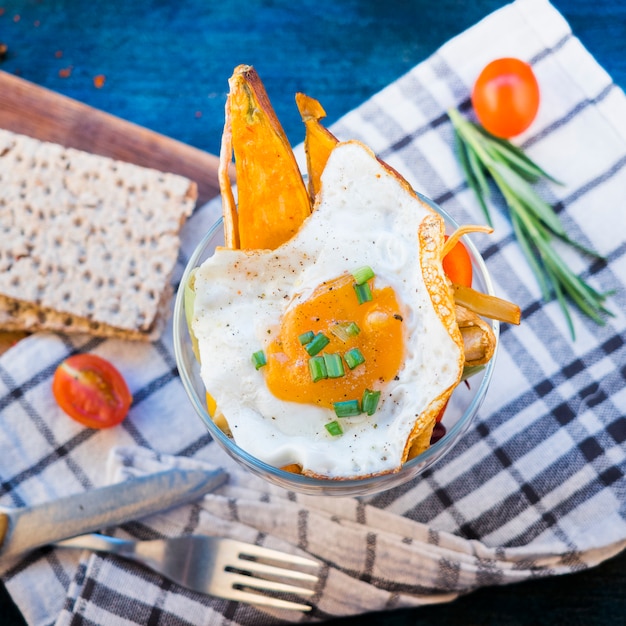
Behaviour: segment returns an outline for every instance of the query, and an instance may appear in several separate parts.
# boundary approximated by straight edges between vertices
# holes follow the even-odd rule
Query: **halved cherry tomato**
[[[472,280],[472,267],[470,255],[462,242],[458,241],[450,251],[443,257],[442,264],[445,273],[452,282],[458,284],[471,288]],[[446,234],[445,238],[447,241],[448,237]]]
[[[65,359],[56,369],[52,384],[53,395],[60,406],[71,418],[90,428],[98,429],[110,427],[118,424],[126,417],[132,400],[132,396],[122,375],[110,362],[94,354],[78,354]]]
[[[530,65],[517,58],[501,58],[493,61],[484,68],[475,82],[471,97],[472,104],[479,121],[486,130],[499,137],[510,138],[518,135],[528,128],[535,118],[539,108],[540,96],[538,82]]]

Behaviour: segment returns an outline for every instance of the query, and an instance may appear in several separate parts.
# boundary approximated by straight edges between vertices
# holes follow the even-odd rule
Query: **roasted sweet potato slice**
[[[225,244],[226,248],[239,249],[239,234],[237,208],[232,188],[232,183],[230,175],[232,163],[232,136],[230,106],[230,94],[227,98],[225,109],[225,123],[221,141],[219,165],[218,170],[218,179],[222,203],[223,224]]]
[[[246,249],[275,249],[294,235],[311,211],[311,206],[306,188],[290,144],[270,102],[262,82],[253,67],[246,65],[236,67],[229,81],[229,93],[226,105],[226,119],[220,157],[221,162],[220,181],[224,207],[226,245]],[[226,171],[234,153],[237,184],[237,202],[235,219],[234,200]]]
[[[319,122],[327,115],[319,101],[302,93],[296,93],[296,103],[305,126],[305,140],[304,144],[307,162],[308,184],[309,195],[312,203],[320,189],[320,178],[330,154],[339,140]]]

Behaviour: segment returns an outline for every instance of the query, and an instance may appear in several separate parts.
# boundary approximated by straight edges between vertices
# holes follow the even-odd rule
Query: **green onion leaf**
[[[326,430],[333,436],[338,436],[343,434],[343,429],[337,420],[325,424]]]
[[[326,353],[323,356],[328,376],[328,378],[338,378],[344,376],[345,372],[342,360],[340,355],[335,353],[330,354]]]
[[[359,403],[359,400],[349,400],[345,401],[335,402],[333,406],[335,413],[339,418],[342,418],[360,415],[361,411]]]
[[[522,149],[516,146],[509,141],[490,134],[483,130],[484,133],[489,136],[495,152],[500,154],[503,159],[520,175],[530,182],[535,182],[542,178],[549,180],[554,183],[561,185],[562,183],[555,179],[535,163],[524,153]]]
[[[312,380],[314,383],[319,381],[328,377],[324,356],[315,356],[310,358],[308,362],[309,369]]]
[[[362,408],[364,412],[371,416],[376,412],[381,394],[380,390],[374,391],[367,389],[365,389],[363,393],[362,402]]]
[[[474,150],[468,148],[468,161],[476,181],[472,188],[474,192],[480,199],[481,208],[486,218],[488,226],[493,227],[490,214],[486,202],[486,198],[489,198],[491,194],[485,170],[481,164]]]
[[[548,227],[554,233],[560,235],[565,235],[564,229],[558,217],[549,204],[541,199],[532,187],[530,187],[526,181],[513,171],[505,164],[497,162],[493,164],[494,174],[494,178],[500,187],[507,186],[513,194],[509,201],[522,204]],[[524,209],[518,206],[517,211]],[[501,180],[496,180],[498,176]]]
[[[365,362],[365,358],[359,348],[355,347],[348,351],[344,355],[344,359],[346,363],[351,370],[361,364]]]
[[[358,284],[356,283],[353,285],[357,298],[359,304],[364,304],[365,302],[372,301],[373,297],[369,283],[365,282],[366,283]]]
[[[318,333],[305,347],[306,351],[310,356],[314,356],[320,352],[330,341],[323,333]]]
[[[306,345],[310,343],[313,339],[315,336],[315,332],[311,330],[304,333],[303,333],[298,337],[299,341],[302,345]]]
[[[352,275],[357,285],[364,284],[375,276],[374,272],[370,266],[363,266],[352,272]]]
[[[611,292],[599,293],[573,272],[569,264],[562,259],[554,245],[555,237],[583,254],[602,259],[600,255],[568,237],[558,216],[552,207],[538,195],[532,184],[542,179],[560,184],[527,156],[521,149],[507,140],[493,136],[479,125],[464,119],[457,110],[451,109],[448,113],[454,129],[456,150],[460,163],[469,185],[476,197],[487,221],[492,224],[486,200],[489,196],[489,188],[486,182],[487,176],[492,180],[508,208],[514,234],[537,280],[544,302],[555,298],[561,308],[574,339],[574,327],[568,308],[568,304],[573,304],[583,313],[599,324],[604,324],[603,315],[614,315],[604,305]]]
[[[263,350],[259,350],[252,354],[252,361],[255,366],[257,370],[266,365],[267,363],[265,354]]]

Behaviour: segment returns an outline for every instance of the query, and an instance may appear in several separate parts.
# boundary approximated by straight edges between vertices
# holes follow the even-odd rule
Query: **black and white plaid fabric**
[[[230,482],[198,503],[111,530],[120,535],[147,538],[193,532],[230,535],[261,544],[309,554],[323,561],[323,576],[314,598],[313,620],[448,600],[478,587],[576,571],[596,564],[626,548],[626,237],[626,98],[578,41],[558,12],[545,0],[519,0],[487,17],[333,126],[339,139],[360,138],[461,223],[482,222],[481,212],[456,163],[447,109],[457,107],[470,116],[469,89],[481,67],[497,56],[516,56],[531,62],[543,89],[540,116],[518,143],[564,185],[545,185],[541,193],[555,205],[570,236],[604,255],[602,262],[563,251],[573,268],[601,291],[615,290],[608,306],[615,314],[601,327],[574,312],[576,337],[573,341],[557,303],[543,303],[536,283],[514,237],[503,206],[493,199],[494,235],[473,237],[486,259],[497,294],[522,306],[522,325],[503,328],[494,379],[475,424],[449,455],[415,481],[367,500],[304,497],[274,488],[234,466],[210,439],[187,401],[176,371],[170,334],[150,345],[48,334],[34,335],[0,357],[0,504],[14,506],[40,502],[174,464],[228,466]],[[131,564],[108,557],[44,549],[2,568],[2,579],[30,624],[267,624],[312,618],[274,613],[192,593]],[[70,353],[92,351],[112,360],[126,376],[135,398],[130,417],[118,428],[97,432],[85,430],[61,414],[50,393],[50,381],[57,363]],[[187,255],[220,211],[218,200],[197,211],[186,227],[183,255]]]

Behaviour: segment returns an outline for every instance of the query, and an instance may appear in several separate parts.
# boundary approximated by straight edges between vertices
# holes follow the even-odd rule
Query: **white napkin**
[[[231,478],[228,484],[203,498],[201,502],[128,524],[117,536],[148,539],[185,534],[204,534],[226,536],[289,552],[318,558],[322,564],[321,581],[313,598],[315,621],[335,616],[445,602],[481,585],[511,583],[535,577],[572,572],[571,554],[556,554],[548,547],[539,546],[535,549],[488,547],[477,541],[470,541],[380,509],[353,498],[331,499],[291,494],[252,476],[222,455],[220,467],[226,466]],[[56,626],[70,626],[77,614],[87,623],[121,624],[139,612],[145,616],[141,623],[150,623],[149,614],[168,620],[191,618],[192,623],[219,621],[227,612],[236,624],[270,624],[311,619],[293,612],[261,610],[250,606],[219,600],[206,601],[201,595],[163,582],[159,576],[122,560],[85,552]],[[138,447],[113,449],[110,466],[115,481],[172,467],[215,469],[214,465],[158,453]],[[612,553],[602,549],[587,551],[582,559],[586,566],[594,565]]]
[[[483,218],[453,154],[452,128],[444,112],[454,105],[469,115],[468,92],[479,70],[494,57],[516,56],[531,62],[542,87],[542,105],[536,123],[516,141],[564,186],[543,185],[544,196],[557,207],[568,234],[607,257],[603,264],[564,251],[573,268],[601,291],[616,290],[608,305],[615,314],[602,328],[575,312],[576,341],[572,341],[557,303],[544,304],[499,200],[493,199],[495,234],[473,238],[485,256],[497,293],[523,307],[522,325],[503,329],[494,380],[476,422],[452,452],[417,480],[368,500],[303,497],[277,489],[232,466],[193,413],[176,372],[170,334],[150,345],[48,334],[34,335],[0,357],[0,503],[15,507],[95,487],[115,478],[104,471],[108,461],[141,473],[171,462],[228,465],[232,482],[200,503],[114,531],[141,538],[197,531],[233,535],[268,545],[308,553],[324,562],[324,575],[313,601],[313,620],[447,600],[480,586],[515,582],[527,578],[571,572],[597,564],[626,547],[626,395],[623,371],[626,340],[625,295],[626,98],[578,41],[558,12],[546,0],[518,0],[487,17],[332,126],[339,139],[360,138],[461,223],[477,223]],[[76,614],[99,624],[147,624],[158,616],[169,622],[261,624],[300,619],[194,594],[121,561],[48,549],[34,553],[0,574],[29,624],[70,623]],[[98,432],[83,429],[62,414],[50,394],[50,379],[58,362],[72,352],[94,351],[115,363],[127,378],[135,399],[129,418],[117,428]],[[197,211],[186,226],[182,256],[188,255],[220,210],[217,200]]]

